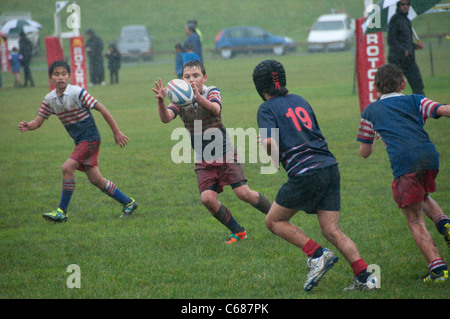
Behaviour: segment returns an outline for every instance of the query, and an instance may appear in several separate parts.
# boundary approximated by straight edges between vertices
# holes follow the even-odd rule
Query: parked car
[[[258,52],[262,52],[266,51],[273,52],[274,55],[279,56],[284,54],[289,50],[296,50],[296,45],[294,40],[288,37],[280,36],[276,36],[261,28],[250,26],[241,26],[221,30],[217,35],[215,41],[215,50],[225,59],[229,59],[234,55],[239,53]]]
[[[326,14],[319,17],[311,29],[307,41],[309,51],[342,50],[348,50],[355,39],[355,20],[344,13],[334,13],[332,14]]]
[[[152,57],[151,37],[148,32],[147,27],[143,25],[128,25],[122,27],[120,36],[117,41],[118,43],[117,49],[121,52],[123,60],[129,59],[142,60],[150,60]]]

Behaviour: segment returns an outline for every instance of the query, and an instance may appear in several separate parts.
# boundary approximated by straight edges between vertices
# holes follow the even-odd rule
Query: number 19
[[[309,116],[309,115],[304,108],[300,107],[296,107],[294,112],[290,107],[286,115],[285,113],[286,117],[291,118],[298,131],[302,130],[299,122],[298,119],[300,119],[303,124],[306,128],[311,129],[312,127],[312,122]]]

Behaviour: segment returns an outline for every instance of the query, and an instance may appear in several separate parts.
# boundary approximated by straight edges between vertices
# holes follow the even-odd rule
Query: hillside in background
[[[210,0],[170,1],[156,0],[147,1],[139,0],[124,1],[118,0],[98,0],[94,1],[80,0],[75,2],[81,7],[81,31],[83,35],[88,28],[93,28],[106,44],[114,41],[118,36],[123,25],[136,24],[146,25],[153,38],[153,45],[154,51],[172,51],[175,44],[185,40],[184,27],[188,19],[197,19],[204,38],[204,49],[210,49],[214,48],[214,40],[218,32],[223,28],[241,25],[255,25],[266,29],[273,34],[291,37],[300,43],[306,42],[309,30],[316,19],[322,14],[331,12],[331,10],[344,11],[354,18],[362,18],[364,9],[363,0],[336,0],[330,1],[282,0],[277,2],[266,0]],[[42,0],[38,1],[20,0],[11,1],[1,0],[1,13],[8,11],[31,11],[34,20],[42,23],[41,38],[54,33],[53,15],[55,11],[55,0]],[[450,20],[447,13],[421,16],[414,21],[414,27],[419,35],[427,33],[441,33],[450,29]],[[61,22],[64,29],[69,13],[63,10]],[[70,31],[66,28],[62,31]]]

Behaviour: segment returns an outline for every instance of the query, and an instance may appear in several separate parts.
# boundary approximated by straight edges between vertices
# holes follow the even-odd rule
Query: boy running
[[[230,185],[238,198],[248,203],[265,214],[270,210],[270,203],[264,195],[250,189],[244,174],[243,167],[239,160],[237,151],[231,141],[221,120],[222,100],[220,90],[213,86],[209,87],[205,86],[207,76],[204,65],[195,59],[183,65],[182,79],[191,85],[194,91],[194,103],[186,107],[180,107],[172,103],[166,108],[165,101],[166,91],[160,78],[153,89],[156,94],[159,115],[162,122],[167,123],[173,120],[178,114],[182,120],[191,137],[191,144],[196,153],[195,171],[197,175],[199,191],[202,203],[215,218],[229,229],[232,233],[226,243],[231,244],[247,238],[247,231],[235,219],[227,207],[218,201],[218,194],[222,192],[224,186]],[[221,136],[222,152],[218,151],[214,154],[208,151],[213,142],[217,145],[217,141],[213,141],[203,136],[207,129],[209,133],[214,132],[214,136]],[[197,149],[195,145],[196,139],[202,142],[201,149]],[[198,130],[195,126],[201,126]]]
[[[279,191],[266,218],[266,224],[269,230],[295,246],[299,247],[308,258],[307,263],[308,271],[304,291],[310,291],[318,284],[325,274],[339,260],[335,254],[308,237],[303,231],[288,221],[300,210],[304,211],[308,214],[316,214],[323,234],[342,254],[350,264],[354,274],[353,284],[344,290],[366,290],[375,288],[376,280],[367,270],[368,266],[361,257],[354,242],[342,232],[339,226],[340,194],[340,175],[337,161],[328,148],[327,143],[321,132],[313,110],[307,101],[300,96],[288,93],[286,86],[286,74],[282,64],[273,60],[266,60],[256,66],[253,73],[253,80],[257,91],[265,102],[259,107],[257,118],[261,136],[261,140],[270,156],[278,156],[289,178]],[[272,136],[273,129],[278,130],[278,146],[276,136]]]
[[[423,127],[428,118],[450,117],[450,105],[443,105],[429,99],[422,95],[402,95],[406,82],[402,72],[398,67],[392,64],[385,64],[376,71],[375,78],[375,86],[380,99],[367,106],[363,111],[357,138],[360,143],[360,155],[365,158],[369,157],[373,151],[374,143],[378,137],[385,143],[394,177],[392,187],[394,199],[403,212],[416,243],[427,261],[429,273],[418,280],[425,282],[434,282],[448,279],[447,264],[440,256],[437,248],[426,227],[423,212],[434,222],[440,234],[444,235],[445,240],[450,249],[450,221],[439,206],[428,194],[436,191],[435,179],[439,170],[439,154]]]
[[[64,61],[54,61],[48,69],[49,79],[56,88],[44,98],[36,118],[30,122],[23,121],[18,125],[21,133],[39,128],[50,115],[56,114],[75,143],[75,150],[62,166],[63,183],[61,200],[57,209],[49,213],[43,213],[44,219],[55,222],[66,222],[68,214],[68,208],[75,186],[74,174],[76,170],[84,171],[90,182],[111,197],[122,204],[123,208],[121,217],[125,217],[131,214],[138,206],[136,201],[123,194],[114,183],[104,178],[99,169],[97,160],[100,144],[100,134],[91,113],[91,108],[99,111],[111,128],[116,144],[124,148],[128,143],[129,138],[121,132],[108,109],[94,98],[83,88],[69,84],[70,78],[70,66]]]

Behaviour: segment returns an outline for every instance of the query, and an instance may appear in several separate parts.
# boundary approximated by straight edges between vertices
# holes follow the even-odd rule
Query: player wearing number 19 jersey
[[[295,177],[315,169],[320,169],[338,164],[333,154],[329,151],[327,143],[321,132],[314,113],[311,107],[305,99],[300,96],[292,94],[284,96],[276,96],[264,102],[259,108],[257,117],[259,127],[268,130],[261,130],[261,140],[271,137],[272,128],[279,128],[279,150],[280,160],[289,177]]]
[[[327,142],[322,134],[313,110],[307,101],[300,96],[288,93],[286,86],[286,74],[282,64],[273,60],[266,60],[256,66],[253,73],[253,79],[256,89],[265,102],[259,108],[257,116],[261,139],[271,157],[278,155],[289,179],[279,190],[275,200],[266,218],[266,225],[274,233],[290,243],[300,248],[308,258],[307,265],[308,271],[303,288],[308,291],[314,288],[338,260],[337,256],[311,239],[300,229],[288,221],[300,210],[312,215],[316,214],[323,234],[343,255],[350,264],[355,275],[353,284],[346,289],[355,290],[375,289],[376,280],[367,270],[367,265],[360,255],[354,242],[339,229],[340,193],[340,176],[337,160],[328,148]],[[278,131],[278,136],[271,136]]]

